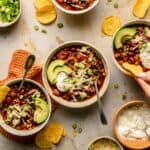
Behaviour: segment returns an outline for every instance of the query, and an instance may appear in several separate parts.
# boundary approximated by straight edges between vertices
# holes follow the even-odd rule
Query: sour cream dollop
[[[142,48],[140,51],[140,55],[139,53],[140,59],[141,61],[143,66],[148,69],[150,69],[150,42],[148,42],[146,48]]]

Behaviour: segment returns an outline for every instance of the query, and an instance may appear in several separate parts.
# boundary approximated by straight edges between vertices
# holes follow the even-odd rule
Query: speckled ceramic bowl
[[[115,34],[114,33],[112,45],[113,55],[113,59],[118,69],[125,74],[131,76],[131,73],[125,70],[117,61],[114,56],[114,41],[115,37],[120,29],[121,29],[128,26],[133,25],[138,25],[139,24],[140,25],[141,24],[150,26],[150,21],[148,20],[143,20],[145,19],[141,20],[137,20],[128,22],[119,28]]]
[[[123,150],[123,148],[119,142],[114,138],[109,136],[101,136],[103,137],[98,137],[91,141],[89,145],[88,146],[87,150],[89,150],[90,146],[95,142],[99,140],[106,139],[107,141],[107,139],[112,141],[112,142],[116,143],[116,146],[117,144],[120,149],[121,150]]]
[[[47,99],[47,101],[49,108],[49,114],[47,118],[44,122],[39,125],[38,125],[34,128],[30,130],[17,130],[6,124],[3,119],[1,115],[0,116],[0,125],[4,130],[13,135],[18,136],[30,136],[35,134],[41,130],[41,129],[45,127],[49,120],[51,113],[51,101],[49,96],[47,92],[40,84],[35,81],[28,79],[26,79],[25,82],[26,83],[32,84],[36,86],[42,91]],[[8,86],[11,85],[18,83],[19,83],[23,80],[21,79],[16,79],[14,80],[13,80],[7,83]]]
[[[141,105],[146,104],[144,105],[148,105],[143,101],[138,100],[134,100],[129,102],[128,102],[123,105],[119,108],[117,110],[114,116],[113,123],[113,130],[116,137],[122,144],[130,149],[140,150],[143,149],[150,148],[150,140],[147,139],[143,140],[129,140],[121,136],[118,132],[118,127],[117,123],[119,114],[126,108],[130,106],[134,106],[138,104]],[[150,108],[150,105],[149,106]]]
[[[89,106],[97,102],[97,98],[96,95],[89,99],[81,102],[70,102],[60,97],[54,95],[50,86],[47,76],[47,69],[51,60],[55,54],[63,48],[66,47],[73,45],[78,45],[91,47],[90,48],[98,54],[98,56],[101,56],[104,66],[105,69],[107,74],[103,84],[99,92],[100,97],[102,97],[106,91],[109,83],[110,75],[110,74],[106,59],[103,56],[97,48],[96,48],[92,45],[86,42],[80,41],[69,41],[71,42],[66,42],[62,44],[56,48],[52,50],[51,51],[48,55],[48,58],[47,58],[45,63],[44,66],[42,75],[44,84],[50,95],[55,101],[61,105],[65,106],[69,108],[84,108]]]

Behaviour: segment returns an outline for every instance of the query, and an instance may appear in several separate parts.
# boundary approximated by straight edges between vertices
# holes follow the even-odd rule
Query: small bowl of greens
[[[6,95],[1,103],[0,114],[0,125],[4,130],[13,135],[18,136],[28,136],[33,135],[40,131],[41,129],[45,127],[49,120],[51,112],[51,101],[49,96],[46,90],[38,83],[32,80],[28,79],[26,79],[22,88],[20,90],[19,88],[20,82],[21,84],[22,79],[17,79],[9,82],[5,87],[8,91]],[[5,93],[3,89],[3,94]]]
[[[17,22],[20,17],[21,13],[21,5],[20,0],[0,0],[0,28],[7,27],[12,25]]]

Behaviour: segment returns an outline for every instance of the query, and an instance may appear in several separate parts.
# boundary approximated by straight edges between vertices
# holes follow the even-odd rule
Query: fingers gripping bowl
[[[18,90],[20,83],[23,79],[17,79],[9,82],[7,85],[9,87],[9,91],[6,97],[1,105],[0,114],[0,123],[1,127],[9,133],[18,136],[27,136],[32,135],[36,133],[42,129],[47,123],[50,117],[51,111],[51,102],[48,94],[44,88],[38,83],[32,80],[26,79],[24,84],[21,90]]]
[[[70,41],[72,42],[67,42],[61,45],[52,51],[50,53],[48,57],[44,66],[43,73],[43,78],[44,84],[53,99],[60,104],[67,107],[74,108],[80,108],[85,107],[91,105],[97,101],[94,83],[95,80],[98,79],[98,87],[100,96],[102,96],[105,92],[108,86],[109,80],[109,70],[105,59],[104,58],[97,49],[90,44],[85,42],[77,41]]]
[[[150,70],[150,22],[146,20],[134,21],[128,23],[124,25],[118,30],[114,36],[113,45],[113,50],[114,56],[113,54],[114,61],[118,68],[124,73],[128,75],[131,75],[132,71],[131,72],[130,69],[131,67],[131,70],[138,70],[133,72],[134,75],[138,75],[138,73],[143,72]]]

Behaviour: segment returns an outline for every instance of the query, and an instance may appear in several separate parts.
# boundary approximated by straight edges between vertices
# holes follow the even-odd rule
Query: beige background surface
[[[104,109],[109,121],[109,126],[102,126],[99,120],[98,113],[96,105],[90,108],[89,110],[80,112],[80,113],[75,112],[71,112],[61,107],[54,113],[51,120],[59,121],[64,124],[66,130],[68,135],[66,138],[64,138],[60,144],[53,149],[56,150],[85,150],[89,142],[94,138],[98,136],[105,135],[113,135],[112,130],[112,121],[114,113],[117,107],[129,100],[137,99],[141,99],[146,100],[142,91],[138,86],[134,80],[122,74],[117,68],[114,63],[112,59],[112,50],[111,46],[112,42],[112,37],[108,37],[101,34],[101,29],[100,27],[104,17],[111,15],[117,15],[121,17],[122,24],[135,19],[132,14],[132,10],[135,0],[118,0],[119,5],[118,9],[113,8],[113,3],[107,3],[107,0],[101,0],[96,8],[90,12],[85,15],[81,16],[69,16],[58,11],[58,16],[56,22],[48,26],[43,26],[39,24],[35,18],[35,10],[33,5],[32,0],[21,0],[22,4],[22,13],[20,21],[14,26],[10,29],[5,32],[0,32],[0,79],[4,78],[7,73],[7,68],[13,51],[19,48],[29,49],[35,53],[38,58],[38,62],[43,63],[49,51],[56,47],[60,42],[60,41],[79,40],[87,41],[95,45],[106,57],[108,61],[111,72],[111,79],[107,93],[103,96]],[[0,150],[33,150],[37,149],[33,146],[25,145],[18,144],[9,140],[2,136],[0,136]],[[75,138],[73,138],[73,131],[71,126],[73,122],[78,122],[83,129],[82,135],[81,133]],[[46,29],[48,34],[44,34],[39,31],[34,31],[34,25],[39,25],[40,29]],[[64,28],[62,29],[57,28],[57,23],[60,22],[64,23]],[[123,101],[121,97],[124,92],[127,92],[127,100]],[[116,82],[119,83],[119,89],[114,89],[112,84]],[[146,19],[150,19],[150,12],[147,13]],[[115,2],[116,0],[112,0]]]

